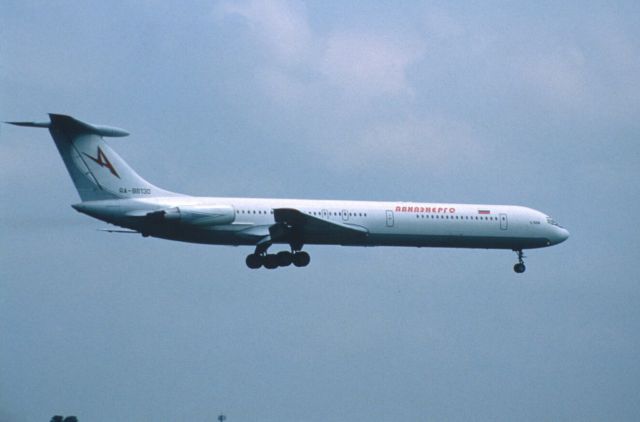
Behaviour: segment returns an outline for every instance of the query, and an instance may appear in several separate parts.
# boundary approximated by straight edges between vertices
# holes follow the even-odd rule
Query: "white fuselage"
[[[318,233],[305,238],[305,244],[336,244],[356,246],[396,246],[486,248],[521,250],[549,246],[562,242],[568,238],[568,231],[555,223],[545,214],[530,208],[519,206],[433,203],[419,202],[383,202],[283,199],[226,198],[181,196],[177,197],[88,201],[73,206],[79,211],[108,222],[152,236],[182,241],[212,244],[239,245],[255,245],[257,240],[269,234],[269,227],[274,224],[273,209],[292,208],[313,217],[359,230],[364,236],[353,238],[331,233]],[[190,224],[186,222],[151,224],[145,219],[141,221],[140,214],[155,210],[179,209],[181,207],[223,207],[234,214],[222,224]]]

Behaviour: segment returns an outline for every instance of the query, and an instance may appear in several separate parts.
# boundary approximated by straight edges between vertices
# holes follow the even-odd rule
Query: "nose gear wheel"
[[[523,258],[524,258],[524,255],[522,250],[516,250],[515,252],[517,253],[518,257],[518,263],[515,264],[513,268],[516,273],[520,274],[525,272],[526,268]]]

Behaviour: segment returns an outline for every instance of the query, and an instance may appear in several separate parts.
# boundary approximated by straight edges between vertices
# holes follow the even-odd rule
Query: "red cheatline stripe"
[[[490,214],[490,211],[488,210],[478,210],[478,213],[481,214]]]

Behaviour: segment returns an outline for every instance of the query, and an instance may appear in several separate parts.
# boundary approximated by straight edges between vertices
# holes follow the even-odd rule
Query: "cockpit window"
[[[550,217],[547,217],[546,219],[548,224],[558,227],[562,228],[563,227]]]

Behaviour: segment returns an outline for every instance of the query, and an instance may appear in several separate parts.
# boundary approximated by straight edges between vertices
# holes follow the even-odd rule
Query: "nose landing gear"
[[[518,257],[518,263],[515,264],[513,268],[516,273],[521,274],[519,273],[524,273],[526,269],[523,258],[524,258],[524,255],[522,250],[516,250],[515,252],[517,253]]]

